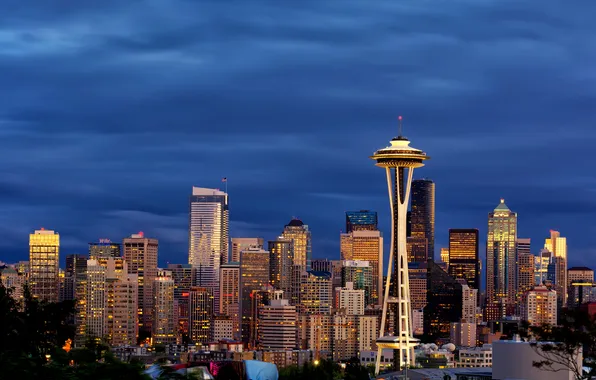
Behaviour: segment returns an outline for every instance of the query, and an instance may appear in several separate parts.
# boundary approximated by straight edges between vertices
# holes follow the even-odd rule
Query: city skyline
[[[387,234],[389,219],[382,194],[385,187],[365,158],[386,138],[397,133],[397,115],[404,114],[404,134],[433,153],[437,163],[423,174],[436,183],[436,248],[447,246],[448,228],[479,228],[481,238],[486,235],[485,215],[501,197],[519,214],[519,234],[541,242],[552,228],[569,238],[570,265],[588,265],[596,258],[591,223],[594,179],[580,167],[552,154],[552,148],[576,152],[575,160],[593,161],[594,117],[587,106],[596,95],[591,84],[591,25],[581,20],[590,9],[558,11],[558,7],[525,3],[458,3],[446,8],[411,2],[398,6],[389,2],[372,7],[362,0],[339,5],[306,2],[297,7],[243,5],[238,12],[246,17],[219,20],[220,4],[200,5],[157,1],[154,5],[109,3],[91,7],[75,3],[65,13],[59,4],[44,4],[35,11],[23,5],[0,5],[3,100],[0,110],[4,171],[1,186],[0,250],[3,261],[15,261],[25,257],[28,233],[43,226],[60,232],[62,253],[85,253],[85,244],[102,236],[117,240],[139,229],[160,239],[163,262],[183,263],[187,246],[187,198],[190,186],[217,187],[222,176],[229,178],[231,236],[262,236],[269,239],[294,215],[304,220],[313,232],[313,257],[331,257],[338,252],[337,232],[343,227],[343,211],[367,209],[379,211],[379,229]],[[550,19],[566,31],[561,34],[549,26]],[[222,33],[203,33],[205,27]],[[98,23],[86,26],[90,16]],[[187,15],[201,14],[200,21]]]

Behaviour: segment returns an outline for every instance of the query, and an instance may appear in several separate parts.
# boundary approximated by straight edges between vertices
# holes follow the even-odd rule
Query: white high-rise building
[[[523,295],[522,311],[522,318],[527,321],[532,325],[540,325],[545,324],[556,325],[557,321],[557,295],[555,291],[549,289],[545,286],[537,286]]]
[[[343,309],[346,315],[364,315],[365,303],[365,290],[355,290],[352,282],[347,282],[346,287],[340,288],[336,288],[335,290],[337,294],[336,297],[337,303],[336,308],[340,310]]]
[[[189,221],[189,262],[196,270],[196,284],[200,286],[212,286],[218,282],[220,265],[228,261],[229,218],[228,209],[228,194],[217,189],[193,187],[189,205],[190,210]]]
[[[478,289],[471,288],[467,285],[462,285],[462,320],[469,323],[475,322],[476,318],[477,307],[478,301]]]
[[[565,237],[561,237],[558,231],[550,230],[550,238],[545,239],[545,243],[544,248],[553,253],[553,261],[555,265],[555,279],[554,288],[557,293],[558,301],[561,307],[566,306],[568,293],[567,264],[567,245]]]

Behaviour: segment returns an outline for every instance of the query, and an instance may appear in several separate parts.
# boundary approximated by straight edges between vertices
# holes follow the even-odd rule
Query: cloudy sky
[[[275,237],[292,216],[300,217],[312,228],[314,257],[338,258],[339,235],[346,209],[377,209],[386,232],[389,216],[383,172],[367,157],[397,134],[397,115],[404,115],[404,134],[433,158],[416,176],[432,178],[437,184],[437,248],[446,245],[448,228],[480,228],[484,253],[487,215],[503,197],[519,217],[519,237],[531,237],[537,253],[552,227],[568,238],[570,263],[591,265],[596,257],[596,179],[595,172],[596,38],[596,2],[577,0],[572,6],[551,0],[455,0],[219,1],[138,0],[124,1],[6,1],[0,2],[0,258],[9,262],[28,258],[28,234],[40,226],[60,232],[64,254],[87,252],[87,243],[104,237],[116,240],[140,230],[160,239],[160,263],[187,261],[188,198],[192,186],[222,187],[221,177],[229,177],[232,236]]]

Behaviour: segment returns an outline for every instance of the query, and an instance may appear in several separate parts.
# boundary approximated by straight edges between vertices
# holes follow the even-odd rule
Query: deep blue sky
[[[439,0],[235,1],[18,1],[0,1],[0,260],[9,262],[28,258],[28,233],[41,226],[61,233],[63,254],[87,251],[87,243],[103,236],[116,240],[139,230],[160,239],[160,262],[187,262],[187,202],[192,186],[221,187],[220,177],[229,177],[232,236],[258,235],[273,239],[293,215],[301,217],[313,230],[314,257],[336,257],[346,209],[377,209],[386,232],[389,216],[383,172],[367,157],[397,133],[396,115],[404,114],[405,135],[433,158],[417,175],[432,178],[437,184],[437,250],[446,244],[448,227],[480,227],[483,253],[487,215],[503,197],[519,217],[519,237],[532,237],[535,253],[552,227],[568,238],[570,263],[590,265],[596,257],[595,191],[596,93],[596,2],[580,0],[571,5],[549,0]]]

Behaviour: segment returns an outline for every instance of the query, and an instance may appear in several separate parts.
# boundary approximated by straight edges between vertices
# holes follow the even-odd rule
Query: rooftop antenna
[[[402,137],[402,121],[403,117],[401,115],[399,116],[398,117],[399,127],[398,132],[399,130],[399,137]]]

